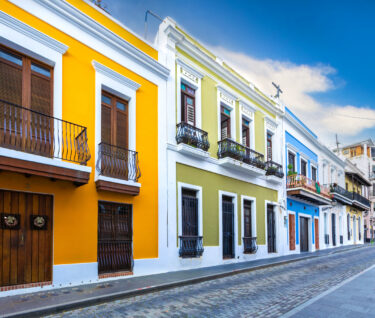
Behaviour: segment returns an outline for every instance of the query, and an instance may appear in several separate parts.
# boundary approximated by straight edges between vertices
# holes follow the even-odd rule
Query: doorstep
[[[323,250],[301,254],[294,254],[252,261],[220,265],[208,267],[158,274],[128,278],[64,288],[51,289],[34,293],[13,296],[9,296],[0,298],[0,317],[37,317],[45,315],[110,301],[116,299],[129,297],[185,285],[193,284],[236,274],[298,261],[327,255],[365,247],[369,247],[369,245],[357,245],[355,246],[346,246]]]

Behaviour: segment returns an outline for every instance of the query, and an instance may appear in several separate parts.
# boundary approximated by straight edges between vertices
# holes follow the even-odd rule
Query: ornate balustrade
[[[283,166],[273,161],[267,161],[266,164],[266,175],[272,175],[276,176],[280,178],[282,178],[284,177]]]
[[[243,237],[244,251],[245,254],[253,254],[257,252],[258,248],[256,241],[257,238],[255,237]]]
[[[203,237],[201,236],[179,236],[179,244],[180,242],[179,256],[183,258],[193,258],[202,256],[204,250],[203,247]]]
[[[315,193],[331,199],[331,196],[329,187],[322,185],[321,185],[317,182],[302,175],[296,174],[292,175],[287,176],[287,187],[288,189],[295,188],[303,188]]]
[[[183,143],[203,150],[206,151],[209,149],[210,145],[208,139],[208,133],[204,131],[185,122],[182,122],[177,125],[177,129],[176,140],[178,144]]]

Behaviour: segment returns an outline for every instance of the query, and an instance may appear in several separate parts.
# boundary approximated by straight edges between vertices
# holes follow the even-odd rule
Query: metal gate
[[[195,197],[184,195],[182,197],[182,235],[185,236],[198,236],[198,199]]]
[[[271,253],[275,253],[276,251],[276,242],[275,223],[275,219],[274,206],[268,204],[267,207],[267,227],[268,247],[268,252]]]
[[[223,232],[223,258],[235,258],[234,251],[234,205],[232,202],[232,198],[228,197],[222,197],[222,218],[223,228],[222,226]]]
[[[98,220],[98,266],[99,274],[121,271],[132,271],[133,267],[132,242],[132,205],[115,203],[99,202],[99,207],[98,211],[99,215]]]
[[[332,231],[332,242],[333,246],[336,246],[336,219],[335,214],[331,214]]]

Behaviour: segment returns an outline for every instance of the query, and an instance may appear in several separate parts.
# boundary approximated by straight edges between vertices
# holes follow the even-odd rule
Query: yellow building
[[[81,0],[49,1],[0,0],[0,207],[1,211],[0,246],[0,286],[2,290],[44,285],[60,286],[94,281],[111,276],[148,273],[159,257],[158,232],[159,179],[158,174],[159,143],[158,114],[164,105],[166,81],[170,72],[158,62],[158,51],[90,2]]]
[[[369,211],[371,203],[366,197],[368,192],[365,189],[371,186],[371,182],[367,179],[364,173],[348,160],[346,160],[347,165],[346,167],[345,176],[346,190],[352,193],[352,205],[346,205],[346,220],[347,230],[346,228],[347,235],[346,239],[348,243],[356,244],[364,242],[363,227],[364,223],[363,218],[365,213]]]

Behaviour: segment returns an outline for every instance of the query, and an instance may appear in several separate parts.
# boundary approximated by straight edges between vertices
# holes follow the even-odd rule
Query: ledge
[[[40,156],[24,153],[17,151],[0,148],[2,153],[0,157],[0,170],[22,173],[28,175],[40,176],[58,180],[69,181],[73,182],[77,185],[82,185],[88,183],[91,171],[91,167],[88,167],[59,160],[58,159],[46,158]]]
[[[310,191],[304,188],[292,188],[288,189],[287,187],[287,196],[291,196],[299,198],[299,199],[307,201],[314,205],[320,206],[321,205],[330,205],[332,201],[331,199],[327,198],[324,196]]]
[[[274,175],[268,175],[267,177],[266,175],[266,180],[271,183],[277,184],[281,184],[282,183],[284,178],[280,178]]]
[[[208,158],[210,157],[210,153],[201,149],[193,147],[192,146],[181,143],[177,145],[176,150],[181,153],[195,157],[200,158]]]
[[[233,159],[229,157],[225,157],[225,158],[218,159],[218,161],[219,165],[232,169],[247,173],[250,175],[256,176],[260,176],[265,175],[266,171],[264,170],[251,165],[238,160]]]
[[[124,194],[128,194],[134,196],[139,195],[140,191],[141,184],[136,182],[124,180],[108,177],[102,176],[98,176],[96,182],[95,180],[97,190],[100,191],[107,191],[120,193]]]

